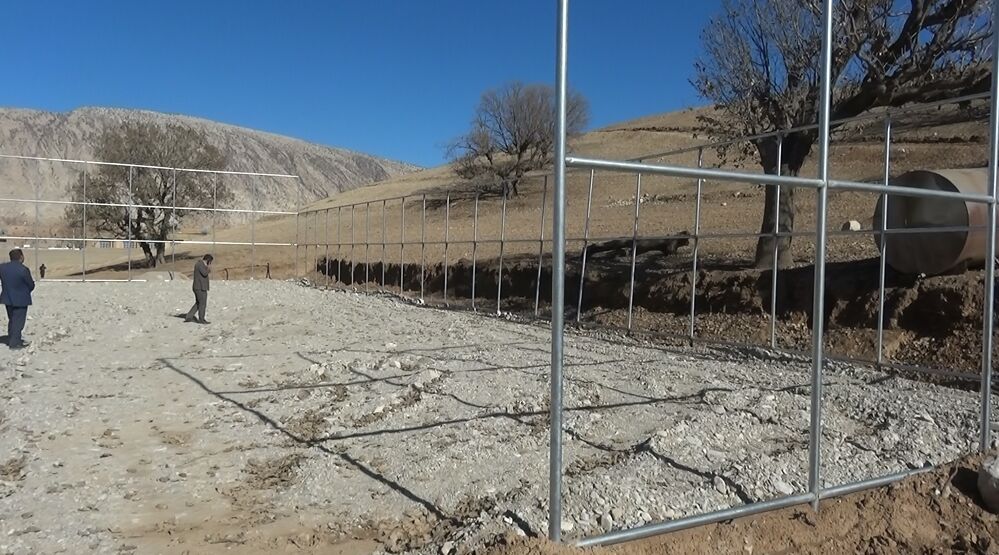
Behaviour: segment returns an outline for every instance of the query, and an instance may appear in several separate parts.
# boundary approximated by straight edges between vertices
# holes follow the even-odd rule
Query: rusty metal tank
[[[889,230],[901,228],[982,227],[974,230],[890,234],[886,236],[887,250],[886,263],[896,271],[907,274],[939,275],[969,265],[982,265],[985,260],[986,229],[986,204],[947,199],[922,198],[888,195],[887,226]],[[891,180],[891,185],[945,191],[986,194],[988,173],[986,168],[969,169],[921,170],[908,172]],[[873,219],[873,230],[882,230],[882,198],[878,199]],[[874,240],[880,249],[881,233],[875,233]]]

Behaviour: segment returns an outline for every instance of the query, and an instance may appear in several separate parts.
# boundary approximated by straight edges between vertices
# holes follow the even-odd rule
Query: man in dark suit
[[[24,264],[24,254],[19,248],[10,251],[10,262],[0,265],[0,304],[5,305],[8,319],[8,346],[12,349],[21,349],[29,344],[23,341],[22,332],[25,325],[28,307],[32,304],[31,293],[35,286],[30,271]]]
[[[213,261],[213,255],[207,254],[195,264],[193,276],[193,290],[195,297],[195,303],[186,315],[185,322],[195,322],[201,324],[208,324],[209,322],[205,320],[205,314],[207,306],[207,299],[209,288],[209,284],[210,268]],[[195,319],[195,313],[199,316]]]

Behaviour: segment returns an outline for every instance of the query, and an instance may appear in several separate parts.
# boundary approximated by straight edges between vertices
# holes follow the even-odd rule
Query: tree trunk
[[[763,220],[760,230],[760,234],[773,234],[775,229],[775,222],[780,233],[791,233],[794,228],[795,208],[794,197],[795,189],[787,187],[779,187],[772,185],[765,185],[765,206]],[[788,236],[776,237],[772,235],[759,237],[756,248],[755,259],[755,267],[759,269],[773,269],[775,247],[778,261],[778,267],[783,269],[793,265],[793,261],[791,247],[792,237]],[[790,172],[786,174],[783,175],[797,175]],[[770,171],[766,173],[776,173]]]
[[[154,268],[157,264],[161,264],[165,262],[165,258],[166,244],[165,242],[155,243],[155,249]]]
[[[795,134],[783,138],[780,161],[778,162],[776,138],[765,140],[757,144],[763,168],[766,174],[776,175],[779,164],[781,176],[798,176],[802,165],[811,148],[812,138]],[[760,229],[760,234],[774,234],[775,226],[779,233],[790,233],[794,231],[795,210],[795,187],[778,187],[774,185],[766,185],[763,220]],[[760,237],[757,243],[754,266],[759,269],[773,269],[775,250],[777,257],[777,264],[780,269],[787,268],[793,265],[793,260],[791,246],[793,237],[787,236],[777,237],[771,235]]]
[[[147,264],[147,267],[154,268],[156,267],[156,260],[149,243],[143,241],[138,243],[139,244],[145,256]]]

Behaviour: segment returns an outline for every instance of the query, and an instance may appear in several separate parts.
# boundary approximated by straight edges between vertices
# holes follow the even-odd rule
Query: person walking
[[[23,340],[22,334],[26,321],[28,307],[32,304],[31,294],[35,286],[30,270],[24,265],[24,255],[20,249],[14,249],[9,252],[10,262],[0,265],[0,304],[5,305],[8,321],[8,345],[10,349],[20,349],[25,347],[29,344]]]
[[[209,324],[205,317],[209,287],[211,266],[213,261],[213,255],[207,254],[195,264],[193,276],[193,290],[195,297],[195,303],[185,317],[185,322],[195,322],[201,324]],[[197,318],[194,317],[197,312]]]

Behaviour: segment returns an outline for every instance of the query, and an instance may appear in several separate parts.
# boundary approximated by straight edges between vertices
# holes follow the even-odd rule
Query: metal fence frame
[[[347,285],[340,272],[344,247],[350,245],[351,282],[353,286],[354,249],[369,242],[357,243],[353,234],[349,243],[341,242],[339,229],[342,211],[377,202],[400,203],[401,231],[398,242],[377,242],[383,247],[382,271],[385,267],[384,246],[400,247],[399,295],[405,295],[405,247],[420,246],[419,302],[425,302],[426,250],[428,245],[443,246],[445,254],[444,306],[448,306],[447,255],[449,245],[472,244],[471,309],[478,312],[475,277],[479,245],[499,243],[496,314],[502,314],[504,257],[506,243],[539,243],[534,315],[538,317],[544,244],[552,245],[550,428],[549,483],[549,539],[561,541],[562,420],[565,258],[567,242],[583,244],[579,292],[576,302],[576,324],[580,324],[588,249],[596,240],[632,239],[627,332],[632,330],[636,250],[639,233],[642,174],[696,179],[694,235],[664,235],[654,239],[690,238],[693,249],[689,326],[683,339],[715,344],[756,347],[761,346],[696,337],[696,292],[700,240],[714,238],[804,237],[815,239],[812,336],[810,353],[777,346],[775,291],[779,268],[772,268],[769,346],[777,351],[806,356],[811,360],[808,477],[807,492],[627,530],[619,530],[578,541],[579,546],[601,545],[631,540],[804,503],[818,510],[820,500],[884,485],[926,470],[919,469],[826,488],[821,485],[822,377],[826,361],[843,361],[899,370],[933,374],[942,373],[938,369],[887,362],[883,354],[886,234],[987,230],[986,252],[995,252],[996,230],[996,170],[999,157],[999,119],[996,94],[999,35],[993,36],[992,92],[979,94],[830,122],[830,81],[833,2],[824,0],[820,116],[816,124],[652,154],[624,161],[567,156],[565,128],[567,90],[568,0],[558,0],[556,80],[557,136],[555,158],[551,241],[544,238],[545,210],[548,198],[547,176],[542,195],[540,236],[533,239],[507,239],[506,196],[502,197],[498,239],[482,238],[479,226],[479,194],[466,196],[474,203],[471,240],[451,240],[450,206],[461,196],[451,193],[442,194],[445,208],[444,241],[426,239],[427,193],[418,193],[324,208],[325,212],[337,211],[337,281]],[[988,99],[990,104],[988,194],[978,194],[912,189],[889,184],[893,118],[899,114],[954,103]],[[861,360],[827,355],[823,350],[826,244],[828,237],[880,234],[878,340],[876,360]],[[709,181],[777,186],[777,194],[789,188],[815,189],[817,195],[815,232],[781,232],[778,227],[767,233],[700,233],[702,193]],[[827,230],[827,203],[829,190],[875,193],[887,204],[888,195],[958,200],[988,205],[988,226],[888,229],[885,209],[880,228],[849,231]],[[818,175],[814,177],[770,175],[703,167],[704,151],[764,137],[777,137],[805,129],[819,130]],[[829,176],[830,127],[834,124],[882,119],[885,133],[883,179],[876,184],[834,179]],[[635,202],[632,234],[627,237],[593,238],[590,227],[594,178],[597,171],[635,174]],[[983,345],[980,374],[946,373],[951,377],[981,382],[979,450],[990,448],[993,287],[985,288],[982,335]],[[569,169],[590,171],[583,237],[565,237],[566,173]],[[422,203],[419,239],[405,240],[405,209],[407,201]],[[647,162],[693,152],[697,153],[697,167],[689,167]],[[994,264],[985,264],[985,284],[995,283]],[[993,21],[999,21],[999,2],[992,12]],[[328,256],[326,272],[332,271]]]
[[[144,281],[132,277],[132,251],[131,224],[124,239],[116,237],[87,237],[87,207],[111,207],[127,209],[129,219],[135,208],[147,208],[168,210],[175,219],[177,212],[194,212],[209,213],[211,218],[211,240],[143,240],[142,242],[152,244],[171,244],[171,257],[175,260],[177,244],[188,245],[211,245],[213,255],[218,245],[237,246],[251,246],[251,277],[256,276],[256,247],[295,247],[295,275],[300,276],[298,263],[299,255],[297,242],[256,242],[255,226],[256,216],[279,215],[296,217],[296,239],[298,235],[298,222],[302,213],[302,191],[304,184],[299,176],[286,174],[167,167],[161,166],[7,154],[0,153],[0,160],[15,160],[78,165],[84,166],[82,191],[83,201],[41,199],[39,183],[35,181],[33,198],[0,198],[0,202],[32,204],[35,210],[34,231],[31,236],[0,234],[0,240],[32,241],[35,261],[39,260],[38,241],[55,241],[80,244],[81,262],[81,279],[56,278],[43,281],[84,282],[106,281],[121,282]],[[217,203],[217,177],[225,175],[296,180],[298,204],[295,211],[261,210],[256,208],[255,188],[251,179],[250,203],[252,208],[218,208]],[[124,279],[88,279],[86,261],[87,243],[122,240],[126,242],[128,277]],[[128,168],[128,203],[102,203],[87,200],[87,186],[89,173],[85,169],[92,166],[111,166]],[[166,170],[171,171],[172,205],[146,205],[134,203],[132,197],[132,181],[135,168]],[[49,237],[39,233],[40,205],[82,206],[82,237]],[[176,204],[177,172],[213,175],[212,207],[181,206]],[[219,213],[250,214],[250,241],[217,241],[216,236],[216,221]]]
[[[822,13],[821,92],[819,107],[819,156],[817,179],[773,175],[760,181],[736,172],[693,171],[675,166],[635,164],[565,156],[569,0],[557,0],[558,8],[556,67],[557,121],[555,168],[556,205],[554,223],[552,316],[551,423],[549,539],[561,541],[561,478],[563,334],[562,312],[564,268],[564,205],[566,167],[593,169],[616,169],[638,173],[646,172],[672,176],[766,184],[779,186],[817,188],[812,336],[812,363],[809,438],[808,491],[801,494],[716,512],[604,534],[584,540],[579,545],[596,545],[636,539],[670,531],[808,502],[817,511],[822,498],[882,485],[910,474],[889,476],[831,488],[821,487],[822,376],[824,368],[824,306],[827,229],[827,202],[829,189],[870,191],[884,195],[901,193],[886,183],[872,185],[833,180],[829,177],[830,115],[832,88],[832,43],[834,4],[832,0],[824,0]],[[961,199],[988,204],[988,212],[983,319],[983,340],[979,447],[982,452],[991,446],[991,371],[994,265],[992,261],[996,238],[996,178],[999,151],[999,35],[994,32],[992,50],[988,195]],[[959,198],[951,195],[937,195],[922,190],[908,192],[910,197]],[[999,3],[993,3],[992,22],[999,22]]]

